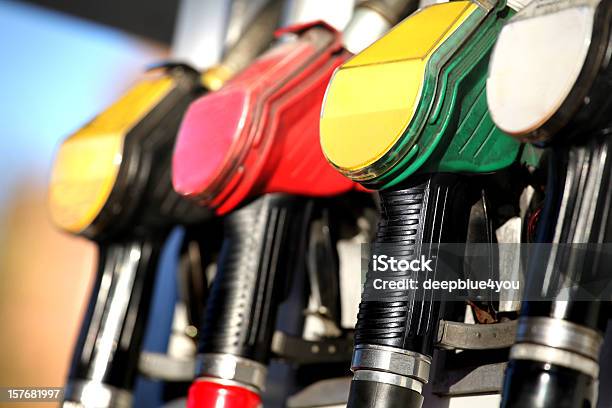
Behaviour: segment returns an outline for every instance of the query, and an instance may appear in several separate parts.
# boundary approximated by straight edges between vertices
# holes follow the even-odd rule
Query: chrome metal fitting
[[[252,360],[229,354],[211,353],[198,355],[196,373],[201,378],[213,377],[218,379],[234,381],[254,388],[258,391],[263,391],[265,388],[265,383],[267,372],[266,366]]]
[[[519,319],[516,343],[531,343],[569,351],[579,354],[596,361],[598,358],[603,339],[602,335],[597,331],[565,320],[546,317],[524,317]]]
[[[428,382],[431,363],[431,358],[422,354],[393,347],[365,344],[356,346],[353,355],[351,369],[354,373],[354,379],[382,382],[405,387],[421,392],[422,386]],[[415,381],[419,383],[415,385]]]
[[[579,354],[569,351],[541,345],[537,344],[524,343],[520,343],[513,346],[510,351],[510,359],[515,360],[526,360],[546,363],[573,369],[591,377],[597,380],[599,373],[599,366],[598,362]]]
[[[132,408],[132,396],[131,392],[98,382],[92,381],[70,381],[67,386],[62,406],[65,408]]]
[[[344,31],[343,36],[344,47],[353,54],[357,54],[365,49],[388,31],[392,25],[386,18],[376,11],[365,7],[361,7],[356,9],[351,20]]]
[[[576,370],[585,374],[595,379],[598,378],[599,370],[598,358],[603,338],[601,334],[595,330],[565,320],[546,317],[524,317],[519,319],[516,344],[510,349],[510,359],[535,361],[552,364]]]

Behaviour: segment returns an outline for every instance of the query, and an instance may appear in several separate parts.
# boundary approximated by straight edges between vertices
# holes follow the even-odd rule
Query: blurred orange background
[[[0,5],[0,51],[3,62],[0,68],[0,150],[2,154],[0,175],[0,386],[30,387],[62,386],[66,378],[72,347],[76,338],[93,274],[96,256],[95,246],[86,240],[69,236],[55,229],[50,223],[46,206],[46,184],[55,148],[59,142],[111,102],[135,80],[148,64],[164,59],[169,54],[166,46],[141,39],[115,29],[26,4],[1,0]],[[15,407],[32,405],[10,403],[5,406]],[[36,404],[38,408],[57,404]]]

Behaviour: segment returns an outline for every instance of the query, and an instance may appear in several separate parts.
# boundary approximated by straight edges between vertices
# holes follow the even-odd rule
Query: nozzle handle
[[[85,394],[95,392],[94,387],[107,387],[110,392],[99,392],[98,396],[110,396],[109,401],[95,401],[101,404],[95,406],[124,406],[114,399],[129,399],[136,379],[138,362],[152,298],[156,267],[165,235],[160,235],[154,237],[129,239],[101,244],[99,250],[99,261],[94,285],[89,299],[89,303],[74,352],[65,397],[66,401],[83,402],[97,396]]]
[[[376,237],[371,247],[371,255],[361,300],[355,334],[355,347],[351,368],[354,373],[349,400],[349,408],[368,407],[384,408],[399,407],[421,408],[423,401],[421,396],[423,385],[429,381],[429,374],[435,338],[440,317],[458,313],[457,306],[464,306],[463,302],[450,302],[441,300],[421,283],[426,279],[440,278],[442,264],[456,272],[462,271],[462,258],[441,251],[439,246],[430,244],[461,242],[466,241],[471,206],[478,201],[478,194],[472,194],[474,183],[464,176],[439,173],[418,178],[397,190],[384,190],[380,192],[381,216]],[[374,262],[379,262],[382,256],[387,256],[387,260],[405,261],[420,260],[425,257],[432,260],[430,269],[410,270],[377,267]],[[386,290],[375,282],[414,280],[418,282],[417,288]],[[379,398],[379,393],[390,397]]]
[[[227,354],[251,360],[266,365],[270,356],[270,346],[275,325],[278,306],[287,296],[290,279],[305,266],[305,246],[307,222],[310,211],[311,200],[280,194],[268,194],[227,215],[224,221],[224,241],[218,265],[218,271],[213,283],[203,325],[200,350],[200,354]]]
[[[605,290],[609,281],[609,266],[612,262],[612,255],[604,248],[595,247],[593,252],[584,244],[597,244],[609,242],[612,238],[612,217],[609,212],[612,200],[611,155],[612,141],[607,133],[594,136],[585,146],[557,146],[551,150],[545,205],[538,226],[537,241],[544,243],[561,244],[552,248],[544,247],[530,257],[527,273],[527,296],[536,293],[553,300],[523,302],[517,340],[510,353],[510,361],[506,372],[501,407],[508,408],[531,406],[538,408],[551,408],[560,405],[596,407],[599,350],[610,313],[610,305],[607,299],[597,299],[598,290]],[[580,298],[580,293],[585,287],[596,298],[590,302]],[[532,398],[543,393],[552,396],[545,400]],[[536,349],[540,352],[528,352]]]
[[[420,179],[401,189],[380,191],[381,215],[375,240],[372,245],[372,255],[385,255],[407,260],[420,259],[422,254],[432,258],[436,256],[437,247],[426,248],[427,244],[465,242],[471,207],[478,199],[467,177],[449,174],[434,174]],[[374,279],[399,279],[412,278],[420,280],[425,276],[410,272],[386,271],[374,271],[371,257],[365,283],[355,337],[356,344],[372,344],[399,348],[431,356],[434,338],[441,306],[439,301],[428,300],[428,296],[421,294],[420,300],[415,301],[415,290],[388,291],[382,295],[374,286]],[[462,267],[459,259],[445,259],[447,266],[456,263],[459,271]],[[427,273],[429,277],[437,276],[435,263],[432,272]],[[432,249],[430,253],[420,252]]]
[[[596,296],[598,289],[603,290],[609,275],[608,265],[612,262],[612,255],[604,248],[598,248],[598,245],[612,241],[612,216],[609,211],[612,200],[612,157],[610,157],[612,142],[609,135],[599,135],[583,146],[558,146],[551,149],[545,202],[539,221],[536,240],[541,243],[551,243],[556,246],[551,249],[546,246],[538,247],[539,253],[531,257],[528,267],[527,295],[541,293],[547,298],[554,298],[565,289],[570,281],[574,284],[569,296],[570,303],[564,309],[563,318],[580,325],[604,332],[607,319],[592,302],[570,302],[583,287]],[[554,312],[554,302],[524,302],[522,316],[553,316],[560,317],[559,312]],[[590,249],[586,244],[592,244]]]

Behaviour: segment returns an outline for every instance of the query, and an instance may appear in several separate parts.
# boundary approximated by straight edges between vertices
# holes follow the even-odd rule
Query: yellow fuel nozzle
[[[322,149],[327,158],[339,171],[358,181],[360,172],[369,173],[370,177],[376,177],[368,167],[390,154],[412,121],[421,101],[428,64],[438,48],[445,42],[479,6],[469,1],[455,1],[421,9],[400,23],[386,35],[340,67],[330,81],[321,115],[320,129]]]
[[[52,219],[57,226],[69,232],[80,233],[92,223],[106,204],[116,183],[123,158],[124,142],[127,135],[172,88],[173,81],[171,77],[155,75],[153,79],[149,76],[129,90],[122,98],[78,131],[66,139],[60,146],[52,171],[49,194],[49,203]]]

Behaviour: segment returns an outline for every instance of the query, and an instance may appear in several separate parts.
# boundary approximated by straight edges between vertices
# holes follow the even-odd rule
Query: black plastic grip
[[[417,392],[408,388],[398,386],[384,383],[360,380],[352,380],[349,397],[347,406],[353,408],[395,408],[418,407],[422,406],[424,397]]]
[[[550,160],[549,178],[544,209],[538,225],[537,241],[547,243],[562,244],[557,251],[550,253],[544,250],[542,254],[532,256],[529,264],[527,289],[529,292],[543,288],[543,273],[529,273],[529,269],[535,272],[550,269],[555,272],[550,284],[547,296],[554,297],[568,281],[575,283],[576,287],[587,288],[593,295],[597,295],[598,288],[602,290],[607,286],[600,283],[609,281],[609,266],[612,262],[612,255],[609,250],[599,251],[595,246],[588,251],[586,245],[568,245],[572,244],[602,244],[612,241],[612,174],[612,141],[609,135],[600,135],[584,146],[578,146],[570,148],[560,147],[553,150]],[[607,324],[608,314],[608,305],[600,302],[571,301],[576,292],[572,289],[569,293],[569,302],[562,308],[563,316],[559,315],[559,307],[555,313],[555,302],[523,302],[522,316],[554,316],[603,332]]]
[[[269,194],[228,215],[224,221],[224,242],[219,262],[217,275],[214,280],[207,306],[202,332],[200,353],[227,353],[264,363],[269,361],[271,339],[274,332],[278,307],[287,295],[290,277],[304,267],[305,261],[304,250],[311,203],[309,199],[277,194]]]
[[[125,390],[131,390],[134,386],[143,337],[147,322],[151,302],[157,262],[163,240],[159,239],[133,239],[100,245],[99,263],[95,281],[90,297],[89,304],[74,352],[69,378],[69,383],[81,381],[100,381],[104,384]],[[71,397],[69,387],[65,397],[68,401]]]
[[[557,147],[551,153],[548,184],[545,205],[538,229],[537,241],[558,244],[608,243],[612,237],[612,181],[611,177],[612,163],[611,151],[612,141],[606,134],[595,137],[585,146]],[[610,306],[606,300],[583,301],[577,298],[580,288],[586,287],[596,296],[598,288],[603,290],[609,281],[609,266],[612,262],[612,257],[609,250],[600,251],[595,248],[595,254],[586,251],[583,245],[561,246],[555,251],[544,250],[531,256],[527,277],[527,291],[540,290],[544,287],[541,270],[551,270],[555,273],[550,279],[549,290],[544,294],[554,299],[560,292],[563,284],[574,283],[562,301],[528,301],[523,303],[521,315],[525,317],[552,317],[569,321],[599,331],[603,336],[609,316]],[[594,379],[578,371],[533,361],[519,361],[511,360],[505,375],[502,407],[507,408],[530,406],[538,408],[557,407],[594,407],[597,383]],[[548,398],[539,400],[533,396],[543,394]],[[544,378],[548,381],[538,381]]]
[[[380,191],[381,209],[381,216],[376,237],[372,247],[372,254],[383,254],[405,259],[415,259],[419,257],[422,245],[429,243],[442,243],[465,242],[471,205],[478,200],[478,194],[467,177],[447,174],[436,174],[420,180],[404,189]],[[381,300],[381,292],[373,287],[373,279],[406,279],[415,276],[408,272],[386,272],[374,271],[370,262],[359,311],[355,337],[356,344],[371,344],[389,346],[417,352],[431,356],[439,317],[443,303],[429,299],[425,294],[417,300],[411,290],[386,291]],[[460,271],[462,259],[445,259],[447,265],[455,265]],[[432,277],[436,272],[435,266]]]

